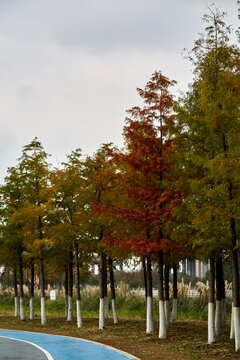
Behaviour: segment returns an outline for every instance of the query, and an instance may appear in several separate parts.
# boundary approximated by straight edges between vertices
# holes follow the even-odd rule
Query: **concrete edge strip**
[[[41,351],[46,355],[48,360],[54,360],[50,353],[46,350],[36,344],[33,343],[25,340],[19,339],[17,339],[10,337],[0,335],[1,338],[4,338],[17,341],[23,342],[31,345],[37,348]]]
[[[86,339],[83,338],[73,337],[62,335],[49,334],[45,333],[37,332],[33,332],[36,333],[37,333],[45,335],[51,335],[60,337],[64,337],[71,338],[77,340],[81,340],[87,342],[93,343],[100,346],[104,347],[121,354],[127,357],[131,360],[142,360],[124,351],[118,349],[101,343]],[[11,331],[22,332],[30,333],[32,332],[27,331],[8,329],[0,329],[1,330]],[[48,359],[54,360],[52,357]],[[49,355],[51,356],[50,353]],[[36,344],[35,346],[37,346]]]

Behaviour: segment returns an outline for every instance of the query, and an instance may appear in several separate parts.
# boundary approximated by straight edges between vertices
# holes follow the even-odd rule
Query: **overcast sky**
[[[122,130],[127,109],[139,103],[139,97],[136,91],[136,87],[144,87],[154,70],[161,70],[165,76],[178,82],[175,92],[186,89],[192,78],[191,65],[182,57],[182,49],[186,47],[190,49],[199,32],[205,27],[201,19],[211,1],[203,0],[34,0],[0,0],[0,119],[1,123],[0,142],[0,181],[2,182],[8,166],[14,166],[23,146],[37,136],[48,153],[52,154],[50,161],[55,164],[65,160],[65,155],[80,146],[84,154],[91,154],[99,148],[102,143],[113,142],[120,147],[122,143]],[[232,24],[236,27],[240,24],[237,18],[237,0],[219,0],[214,3],[221,9],[228,12],[227,22]]]

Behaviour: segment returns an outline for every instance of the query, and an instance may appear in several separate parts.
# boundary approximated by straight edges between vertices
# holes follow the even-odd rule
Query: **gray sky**
[[[43,0],[0,0],[0,120],[1,124],[0,143],[0,181],[2,182],[8,166],[16,165],[15,159],[21,155],[22,146],[28,144],[36,135],[48,153],[52,154],[50,161],[54,164],[65,160],[65,155],[78,147],[82,148],[84,154],[92,154],[102,143],[113,142],[117,145],[122,145],[122,131],[126,110],[139,103],[139,97],[136,91],[136,87],[144,87],[154,70],[161,70],[165,76],[178,82],[175,92],[186,89],[192,78],[191,67],[187,60],[183,60],[182,49],[186,47],[190,49],[199,32],[205,27],[201,20],[207,5],[212,3],[204,0]],[[227,22],[233,24],[236,28],[240,24],[237,18],[237,0],[219,0],[214,3],[221,9],[228,12]]]

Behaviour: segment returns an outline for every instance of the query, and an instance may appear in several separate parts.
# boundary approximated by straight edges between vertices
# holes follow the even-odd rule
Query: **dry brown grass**
[[[208,300],[208,294],[209,286],[207,281],[207,284],[205,284],[199,281],[199,283],[198,281],[196,285],[197,287],[197,291],[200,297],[200,298],[203,302],[207,302]]]

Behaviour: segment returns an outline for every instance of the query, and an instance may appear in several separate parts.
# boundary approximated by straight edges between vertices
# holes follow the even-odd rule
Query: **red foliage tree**
[[[152,256],[158,255],[159,277],[159,287],[160,301],[164,301],[163,288],[163,254],[177,247],[168,236],[169,222],[174,222],[173,209],[183,201],[184,193],[177,179],[177,174],[175,170],[176,144],[170,136],[171,129],[174,125],[173,98],[169,91],[169,87],[175,84],[159,72],[155,72],[144,89],[137,89],[145,104],[142,108],[134,107],[128,111],[130,116],[126,119],[126,125],[123,132],[126,148],[124,152],[109,149],[113,160],[119,165],[122,170],[118,175],[124,178],[125,189],[124,193],[126,206],[107,204],[102,205],[94,204],[94,212],[101,212],[106,211],[123,218],[129,223],[134,224],[134,231],[127,231],[125,236],[114,233],[105,234],[104,241],[109,245],[124,246],[145,257],[150,261]],[[166,337],[166,330],[160,330],[160,337]]]

